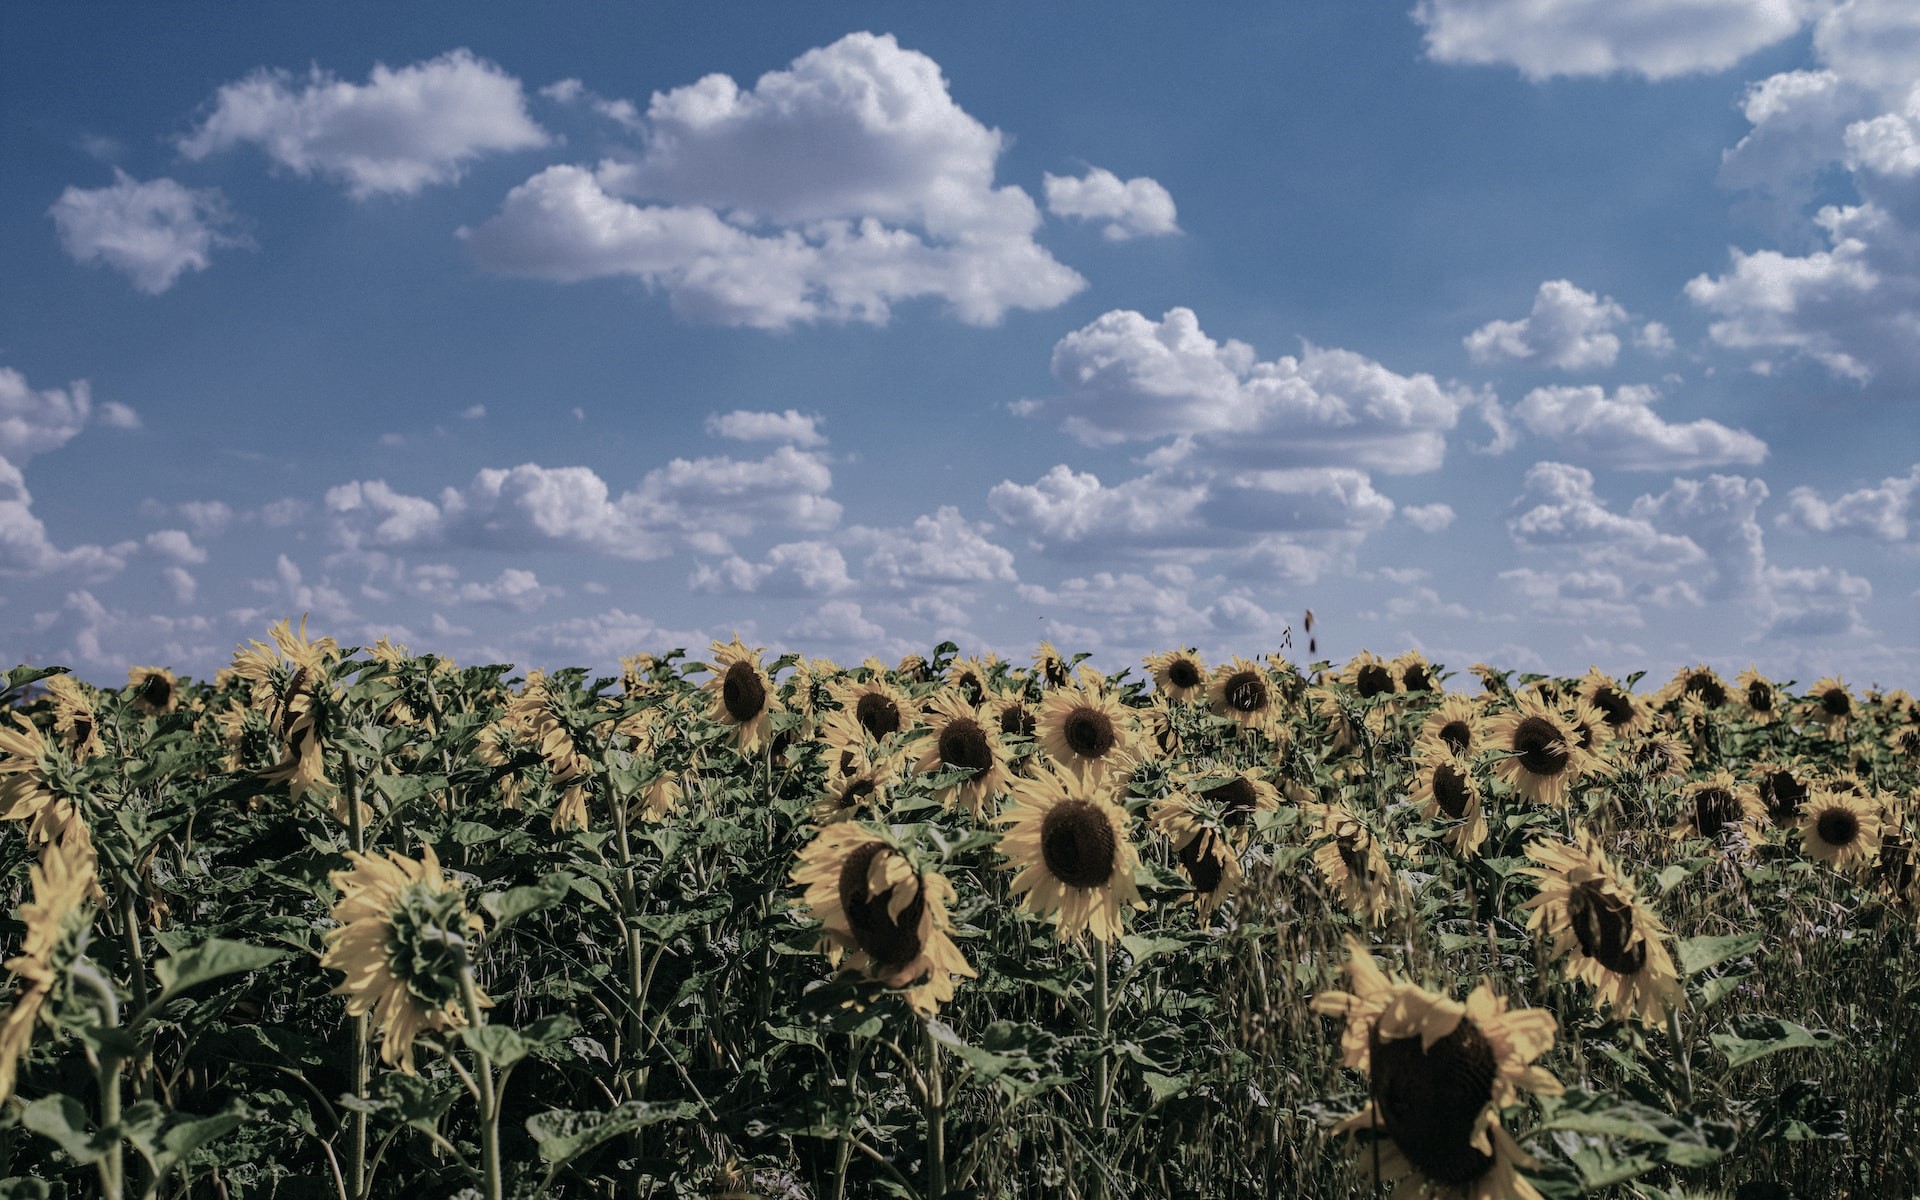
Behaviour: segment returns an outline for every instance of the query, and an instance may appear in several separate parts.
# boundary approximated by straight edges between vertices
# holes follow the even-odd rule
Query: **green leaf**
[[[564,900],[568,893],[568,876],[563,872],[552,872],[543,876],[539,884],[515,887],[503,892],[489,893],[480,897],[477,904],[495,921],[494,933],[515,920],[552,907]]]
[[[98,1161],[108,1150],[108,1140],[92,1131],[87,1114],[78,1101],[64,1094],[55,1094],[30,1102],[21,1115],[21,1122],[25,1127],[54,1141],[74,1160],[83,1165]]]
[[[556,1168],[589,1151],[613,1137],[665,1121],[690,1117],[698,1111],[693,1103],[657,1104],[630,1100],[607,1112],[584,1112],[556,1109],[527,1118],[525,1127],[536,1143],[536,1149],[542,1159]]]
[[[1191,1085],[1191,1078],[1187,1076],[1174,1077],[1147,1070],[1142,1072],[1142,1077],[1156,1103],[1170,1098],[1186,1090]]]
[[[1737,1067],[1782,1051],[1801,1048],[1828,1048],[1838,1040],[1833,1033],[1822,1030],[1811,1030],[1793,1023],[1766,1017],[1744,1017],[1735,1019],[1732,1032],[1713,1034],[1711,1041],[1727,1055],[1729,1067]]]
[[[1680,970],[1683,976],[1692,976],[1728,960],[1750,954],[1759,948],[1763,939],[1761,931],[1722,936],[1707,936],[1682,939],[1678,945]]]
[[[170,1171],[189,1160],[193,1152],[208,1145],[239,1127],[243,1121],[241,1114],[230,1112],[209,1117],[183,1120],[169,1126],[161,1138],[160,1152],[156,1157],[156,1173],[163,1177]]]
[[[516,1064],[533,1051],[534,1045],[515,1029],[506,1026],[483,1025],[461,1029],[460,1036],[469,1048],[503,1070]]]
[[[212,938],[159,961],[153,967],[164,988],[159,1001],[165,1002],[196,986],[224,976],[255,971],[289,956],[290,951],[219,938]]]

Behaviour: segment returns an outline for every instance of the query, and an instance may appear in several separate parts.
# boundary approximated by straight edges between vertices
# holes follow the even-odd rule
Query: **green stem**
[[[351,1200],[362,1200],[368,1193],[368,1112],[357,1106],[348,1118],[349,1134],[348,1184]],[[371,1084],[370,1039],[370,1014],[363,1013],[353,1018],[351,1073],[353,1095],[360,1100],[367,1099]],[[365,854],[366,836],[358,798],[358,773],[350,752],[343,752],[343,781],[351,849],[358,854]]]
[[[486,1200],[503,1200],[503,1184],[498,1139],[499,1106],[492,1063],[483,1055],[476,1053],[474,1057],[478,1070],[481,1116],[480,1125]],[[463,1005],[470,1027],[478,1030],[484,1023],[471,962],[462,963],[461,980]]]
[[[129,880],[122,890],[119,904],[123,937],[129,958],[129,967],[133,990],[133,1003],[137,1012],[145,1013],[152,1000],[147,981],[144,951],[137,923],[133,894],[134,884]],[[136,1093],[143,1099],[151,1099],[153,1089],[151,1055],[143,1050],[135,1075]]]
[[[944,1200],[947,1190],[947,1171],[944,1120],[946,1104],[939,1045],[932,1033],[930,1023],[922,1021],[926,1053],[923,1110],[926,1124],[928,1172],[927,1200]]]
[[[1095,938],[1093,952],[1095,1036],[1098,1048],[1095,1063],[1094,1136],[1104,1148],[1104,1135],[1108,1122],[1108,1106],[1110,1085],[1109,1032],[1110,1012],[1108,944],[1104,939]],[[1103,1172],[1095,1177],[1094,1197],[1098,1200],[1104,1200],[1108,1193],[1106,1178]]]
[[[122,1058],[104,1048],[97,1057],[97,1082],[99,1094],[99,1126],[102,1131],[115,1130],[121,1119],[120,1070]],[[111,985],[87,961],[79,960],[70,968],[73,980],[84,985],[97,996],[105,1028],[119,1028],[119,999]],[[97,1164],[103,1200],[121,1200],[124,1184],[124,1138],[116,1132],[111,1137],[109,1148]]]

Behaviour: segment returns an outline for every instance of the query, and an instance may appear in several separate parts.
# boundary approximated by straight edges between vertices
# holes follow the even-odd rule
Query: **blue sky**
[[[1268,653],[1313,608],[1326,656],[1418,648],[1447,664],[1669,674],[1685,663],[1913,686],[1920,570],[1920,17],[1899,1],[1706,0],[1641,6],[1469,0],[1374,6],[1328,1],[1179,12],[1152,5],[406,7],[12,6],[0,57],[0,660],[64,663],[106,682],[138,662],[208,673],[282,615],[355,643],[386,635],[459,660],[609,666],[622,654],[728,638],[855,661],[955,643],[1024,660],[1042,637],[1114,669],[1176,644],[1216,657]]]

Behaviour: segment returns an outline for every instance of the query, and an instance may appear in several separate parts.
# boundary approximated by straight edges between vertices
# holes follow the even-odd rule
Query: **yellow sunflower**
[[[715,677],[702,685],[702,690],[710,693],[712,704],[709,715],[711,719],[735,727],[736,746],[742,755],[756,755],[771,739],[773,714],[783,710],[775,694],[772,682],[760,663],[761,647],[747,648],[735,634],[730,643],[712,642],[711,647],[717,666]]]
[[[1389,699],[1399,694],[1402,686],[1391,665],[1370,651],[1363,650],[1348,662],[1345,668],[1337,675],[1337,679],[1351,687],[1357,696],[1364,701],[1384,697]]]
[[[1527,928],[1552,939],[1553,957],[1564,960],[1566,974],[1595,988],[1598,1004],[1648,1025],[1659,1025],[1669,1011],[1684,1006],[1685,996],[1665,943],[1669,932],[1656,914],[1638,901],[1634,884],[1612,866],[1591,835],[1580,830],[1576,845],[1556,840],[1529,843],[1525,854],[1540,866],[1521,871],[1540,880],[1538,894],[1518,907],[1533,910]]]
[[[1591,768],[1592,758],[1577,745],[1577,737],[1565,717],[1532,693],[1517,697],[1517,708],[1489,720],[1487,728],[1489,744],[1501,753],[1495,771],[1520,794],[1537,803],[1559,806],[1566,802],[1567,788]]]
[[[949,664],[944,677],[946,683],[958,689],[970,705],[977,707],[984,705],[993,693],[993,666],[998,663],[997,656],[989,655],[984,659],[977,656],[953,659]]]
[[[1794,760],[1762,761],[1752,770],[1751,781],[1775,829],[1795,828],[1799,825],[1802,807],[1811,794],[1812,776],[1803,765]]]
[[[1033,655],[1033,675],[1039,678],[1045,687],[1054,687],[1066,684],[1070,678],[1070,666],[1051,641],[1043,641]]]
[[[977,819],[985,816],[995,795],[1004,790],[1010,777],[1007,748],[996,727],[968,702],[956,687],[936,694],[927,705],[928,735],[920,741],[916,770],[926,774],[960,768],[974,771],[972,776],[941,789],[936,797],[951,808],[957,801]]]
[[[1037,733],[1037,707],[1018,692],[1004,692],[990,697],[985,706],[985,715],[1005,738],[1018,741],[1031,741]]]
[[[1168,651],[1146,656],[1143,662],[1152,675],[1157,691],[1171,701],[1188,701],[1198,698],[1206,691],[1208,670],[1194,651],[1189,648]]]
[[[1144,708],[1134,711],[1143,728],[1145,739],[1162,759],[1179,754],[1182,744],[1178,728],[1175,724],[1170,702],[1164,694],[1155,693]]]
[[[1751,720],[1757,724],[1770,724],[1779,716],[1783,698],[1770,680],[1760,673],[1755,665],[1750,665],[1735,678],[1735,693]]]
[[[1443,689],[1436,667],[1418,650],[1409,650],[1388,663],[1396,679],[1401,693],[1410,697],[1429,697],[1440,693]]]
[[[45,847],[38,863],[28,870],[33,899],[20,906],[19,915],[26,928],[20,954],[3,964],[12,978],[12,1002],[0,1019],[0,1105],[12,1097],[17,1080],[18,1062],[28,1049],[41,1011],[61,975],[54,959],[62,943],[81,922],[75,918],[89,897],[97,897],[96,859],[89,841],[81,839],[71,842],[54,842]]]
[[[1196,806],[1210,814],[1213,822],[1244,844],[1247,830],[1259,813],[1276,811],[1280,805],[1280,794],[1273,784],[1253,770],[1226,770],[1216,767],[1193,765],[1184,770],[1177,782],[1177,787],[1190,799],[1189,808]]]
[[[1273,683],[1260,667],[1235,655],[1230,661],[1215,668],[1207,690],[1210,707],[1215,714],[1234,721],[1244,728],[1271,731],[1279,715],[1279,695]]]
[[[329,875],[341,894],[330,914],[339,925],[325,932],[321,966],[343,972],[345,977],[332,993],[345,996],[349,1015],[371,1014],[382,1035],[381,1059],[413,1075],[412,1042],[423,1032],[464,1028],[469,1022],[462,1002],[462,974],[469,970],[470,948],[484,928],[480,915],[467,912],[463,889],[445,876],[429,844],[418,861],[388,850],[383,857],[347,852],[350,869]],[[481,1008],[492,1003],[481,995]]]
[[[128,682],[132,701],[139,710],[147,715],[158,716],[176,711],[179,695],[179,688],[175,675],[169,670],[156,666],[136,666],[129,669]]]
[[[1609,755],[1618,770],[1643,776],[1648,780],[1677,779],[1687,774],[1691,764],[1691,751],[1671,734],[1660,733],[1632,740],[1616,742]]]
[[[865,681],[847,678],[828,683],[827,688],[829,698],[875,742],[883,742],[910,729],[915,723],[916,708],[905,692],[889,680],[883,672],[874,672]]]
[[[1675,839],[1694,837],[1713,839],[1738,831],[1751,841],[1767,819],[1766,810],[1754,788],[1737,780],[1729,771],[1721,770],[1687,784],[1680,792],[1680,819],[1671,832]]]
[[[1601,672],[1597,666],[1591,666],[1587,674],[1577,682],[1575,690],[1578,696],[1597,710],[1613,735],[1623,738],[1630,738],[1646,732],[1653,723],[1653,713],[1631,689]]]
[[[862,812],[877,812],[886,804],[888,795],[898,776],[903,757],[897,752],[883,752],[858,732],[858,726],[850,722],[830,722],[823,734],[827,771],[823,790],[813,803],[812,814],[816,823],[827,824],[848,820]]]
[[[1036,718],[1036,735],[1042,749],[1055,764],[1078,771],[1104,774],[1115,770],[1128,771],[1139,756],[1132,713],[1111,693],[1088,686],[1085,680],[1050,688]]]
[[[1662,706],[1676,704],[1686,697],[1697,697],[1708,710],[1717,710],[1728,702],[1729,694],[1725,683],[1711,667],[1704,663],[1680,669],[1660,694]]]
[[[1514,1010],[1483,980],[1463,1004],[1409,982],[1390,980],[1361,943],[1348,938],[1350,991],[1329,990],[1312,998],[1313,1011],[1346,1020],[1342,1043],[1344,1065],[1369,1076],[1370,1103],[1335,1127],[1338,1133],[1373,1133],[1380,1138],[1372,1153],[1362,1152],[1361,1162],[1398,1196],[1445,1196],[1463,1200],[1542,1200],[1519,1170],[1536,1166],[1500,1124],[1500,1110],[1517,1104],[1522,1090],[1546,1097],[1561,1094],[1562,1086],[1546,1069],[1530,1065],[1552,1047],[1558,1028],[1552,1014],[1540,1009]]]
[[[70,757],[76,762],[83,762],[105,751],[100,737],[97,718],[86,688],[70,675],[56,675],[45,680],[54,708],[54,730],[65,742]]]
[[[1482,705],[1473,698],[1461,693],[1448,693],[1426,717],[1420,735],[1423,740],[1437,740],[1445,744],[1452,753],[1474,755],[1486,749]]]
[[[1367,824],[1343,804],[1315,805],[1308,810],[1317,820],[1316,839],[1327,839],[1315,849],[1312,859],[1350,913],[1374,925],[1383,922],[1400,890],[1375,834]]]
[[[1847,685],[1837,676],[1829,676],[1816,681],[1803,703],[1808,718],[1822,725],[1830,736],[1836,738],[1843,737],[1855,712],[1855,705]]]
[[[1438,740],[1426,740],[1417,746],[1413,761],[1414,786],[1409,797],[1424,817],[1450,822],[1444,837],[1457,852],[1468,855],[1476,853],[1489,834],[1484,800],[1469,758],[1464,754],[1451,750],[1448,743]]]
[[[801,851],[790,880],[805,890],[803,899],[813,918],[823,923],[828,957],[837,966],[846,955],[847,967],[902,993],[913,1008],[930,1016],[954,994],[956,980],[976,975],[952,941],[948,909],[955,897],[949,881],[936,870],[918,869],[880,834],[851,822],[826,827]]]
[[[1803,847],[1808,854],[1840,870],[1850,870],[1872,861],[1880,850],[1883,827],[1880,806],[1867,796],[1820,790],[1810,797],[1803,807],[1799,829]]]
[[[71,798],[55,792],[51,778],[59,763],[54,750],[39,729],[18,712],[8,711],[0,723],[0,821],[27,821],[27,844],[36,845],[64,838],[71,827],[79,823],[77,810]]]
[[[1203,925],[1215,910],[1236,894],[1245,879],[1239,852],[1231,839],[1216,823],[1205,816],[1185,797],[1177,795],[1155,802],[1150,812],[1150,823],[1167,838],[1175,849],[1175,861],[1192,886],[1191,893]]]
[[[1073,938],[1088,930],[1098,939],[1112,943],[1123,934],[1121,907],[1144,908],[1133,878],[1139,855],[1128,834],[1125,810],[1114,801],[1107,776],[1042,766],[1029,778],[1015,781],[1011,788],[1013,802],[994,822],[1008,827],[998,846],[1016,872],[1009,893],[1022,897],[1022,906],[1036,915],[1053,919],[1062,939]]]

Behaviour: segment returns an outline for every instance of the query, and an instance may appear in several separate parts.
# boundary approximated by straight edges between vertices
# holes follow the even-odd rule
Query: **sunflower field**
[[[1178,648],[1108,677],[1044,644],[1028,664],[941,647],[893,666],[780,657],[734,641],[625,660],[621,678],[458,665],[397,646],[345,647],[283,622],[208,683],[139,665],[117,691],[34,666],[0,679],[0,1197],[913,1197],[1735,1197],[1904,1197],[1920,1193],[1920,938],[1913,848],[1920,709],[1910,695],[1685,667],[1660,688],[1629,678],[1517,676],[1478,664],[1464,681],[1417,654],[1296,665],[1279,655],[1214,663]]]

